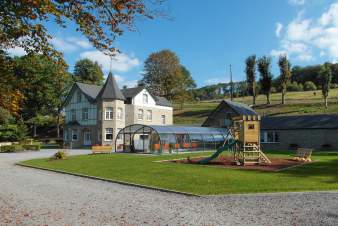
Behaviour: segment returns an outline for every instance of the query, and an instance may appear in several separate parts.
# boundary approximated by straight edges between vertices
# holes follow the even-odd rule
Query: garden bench
[[[92,146],[92,150],[91,148],[93,154],[104,153],[111,153],[112,151],[112,146]]]
[[[293,159],[298,161],[302,161],[311,162],[311,157],[313,150],[314,149],[306,148],[298,148],[296,151],[295,157]]]

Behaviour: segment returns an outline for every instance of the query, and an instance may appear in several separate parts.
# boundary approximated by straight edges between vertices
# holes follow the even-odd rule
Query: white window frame
[[[113,132],[114,132],[113,128],[105,128],[105,141],[112,141],[113,139]],[[112,135],[112,139],[107,139],[107,135],[110,134]]]
[[[106,107],[105,110],[105,120],[113,120],[113,114],[114,116],[113,112],[113,108],[111,107]]]
[[[117,118],[118,120],[122,120],[123,118],[123,109],[124,108],[121,107],[117,108]]]
[[[142,109],[138,109],[138,113],[137,116],[138,120],[143,120],[144,116],[144,110]]]
[[[152,110],[147,110],[146,113],[146,117],[147,121],[152,121]]]
[[[67,141],[68,139],[68,130],[66,128],[64,131],[64,140]]]
[[[72,138],[71,136],[72,141],[77,141],[78,139],[78,130],[76,129],[72,129]],[[76,139],[74,139],[74,135],[76,135]],[[74,132],[75,130],[75,134]]]
[[[143,99],[143,103],[146,104],[148,104],[148,100],[149,100],[148,94],[143,94],[142,99]]]
[[[261,143],[265,144],[269,144],[269,143],[273,144],[276,143],[280,143],[280,141],[276,141],[276,133],[279,139],[280,138],[279,136],[279,132],[275,131],[267,130],[269,131],[262,131],[261,134]],[[272,139],[273,139],[272,141],[268,141],[268,133],[272,133]]]
[[[71,109],[71,121],[76,121],[77,120],[76,113],[76,109]],[[74,117],[73,118],[73,116],[74,116]]]
[[[87,108],[83,108],[82,111],[82,120],[88,120],[89,118],[89,109]]]
[[[165,115],[161,115],[161,122],[164,126],[166,123],[166,116]]]

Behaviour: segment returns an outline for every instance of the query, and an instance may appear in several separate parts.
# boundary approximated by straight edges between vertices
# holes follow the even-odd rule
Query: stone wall
[[[338,129],[299,129],[295,130],[273,130],[279,133],[279,143],[261,143],[263,150],[286,150],[290,149],[290,145],[298,145],[299,147],[319,149],[324,149],[325,146],[329,145],[333,149],[338,150]],[[267,131],[269,130],[264,130]]]

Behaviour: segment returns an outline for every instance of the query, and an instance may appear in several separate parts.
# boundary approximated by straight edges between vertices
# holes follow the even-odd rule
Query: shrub
[[[16,152],[23,151],[23,147],[20,145],[3,145],[5,146],[1,146],[0,151],[3,152],[8,152],[6,153],[12,152]]]
[[[31,144],[27,144],[23,145],[23,148],[26,150],[30,150],[39,151],[40,149],[40,145],[39,144],[35,144],[29,145]]]
[[[63,160],[67,158],[67,154],[66,152],[61,150],[61,151],[56,152],[51,158],[51,159],[56,160]]]
[[[332,149],[332,145],[330,144],[323,144],[322,146],[321,144],[321,149],[324,150],[331,150]]]
[[[304,90],[307,91],[313,91],[317,90],[317,88],[315,84],[311,81],[308,81],[304,83]]]
[[[288,91],[303,91],[303,86],[300,82],[299,84],[295,81],[291,83],[290,83],[287,88]]]
[[[0,126],[0,141],[19,141],[24,139],[27,133],[27,128],[23,123],[19,122],[15,123],[16,122],[11,122],[1,125]]]

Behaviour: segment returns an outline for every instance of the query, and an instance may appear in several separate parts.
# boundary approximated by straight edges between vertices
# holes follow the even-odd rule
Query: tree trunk
[[[283,88],[282,93],[282,104],[285,104],[285,90]]]
[[[325,108],[328,108],[328,99],[326,95],[324,98],[325,104]]]
[[[57,119],[57,124],[56,122],[57,125],[57,129],[56,127],[57,131],[57,138],[60,138],[60,113],[58,111]]]
[[[270,94],[266,94],[267,102],[268,105],[270,105]]]
[[[36,133],[37,127],[36,129],[36,124],[34,122],[33,127],[33,137],[36,137]]]
[[[253,98],[253,106],[257,105],[256,104],[256,95],[254,93]]]

